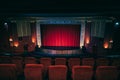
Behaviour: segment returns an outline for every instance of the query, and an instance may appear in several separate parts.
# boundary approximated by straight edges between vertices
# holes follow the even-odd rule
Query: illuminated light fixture
[[[119,24],[119,22],[116,22],[115,25],[118,26]]]
[[[108,41],[111,43],[113,43],[113,40]]]
[[[7,25],[6,21],[4,24],[5,25]]]
[[[104,48],[107,49],[108,47],[109,46],[107,42],[104,43]]]
[[[19,46],[19,43],[18,42],[14,42],[14,46],[17,47]]]
[[[32,43],[35,43],[36,41],[36,40],[33,36],[32,38]]]
[[[86,39],[86,44],[89,44],[90,42],[89,38]]]
[[[14,40],[11,38],[9,38],[9,41],[12,42]]]

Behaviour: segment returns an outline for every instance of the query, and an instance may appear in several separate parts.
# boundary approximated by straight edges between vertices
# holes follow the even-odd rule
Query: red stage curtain
[[[80,41],[80,25],[76,25],[66,24],[42,24],[41,27],[41,35],[42,39],[41,37],[42,45],[42,46],[46,47],[44,46],[59,47],[79,47]]]

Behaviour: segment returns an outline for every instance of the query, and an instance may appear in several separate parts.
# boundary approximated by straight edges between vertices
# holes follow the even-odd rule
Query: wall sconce
[[[86,38],[86,44],[89,44],[90,42],[89,38]]]
[[[113,40],[108,41],[111,43],[113,43]]]
[[[18,42],[14,42],[14,46],[17,47],[19,46],[19,43]]]
[[[104,44],[104,48],[107,49],[109,45],[108,46],[108,42],[105,42]]]
[[[32,38],[32,43],[35,43],[36,41],[36,40],[33,36]]]
[[[14,40],[11,38],[9,38],[9,41],[12,42]]]

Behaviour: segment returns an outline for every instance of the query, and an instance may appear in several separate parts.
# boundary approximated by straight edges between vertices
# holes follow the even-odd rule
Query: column
[[[40,25],[40,21],[38,21],[40,20],[36,21],[36,30],[37,40],[37,44],[40,48],[41,46],[41,34]]]
[[[81,25],[80,38],[80,47],[84,46],[84,42],[85,34],[85,21],[83,20],[81,21]]]

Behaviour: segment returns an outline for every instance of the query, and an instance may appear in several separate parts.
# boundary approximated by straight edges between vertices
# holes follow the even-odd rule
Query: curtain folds
[[[61,48],[66,47],[79,47],[80,41],[80,25],[76,25],[66,24],[42,24],[41,27],[41,32],[42,36],[41,34],[42,40],[42,47],[63,47]]]

